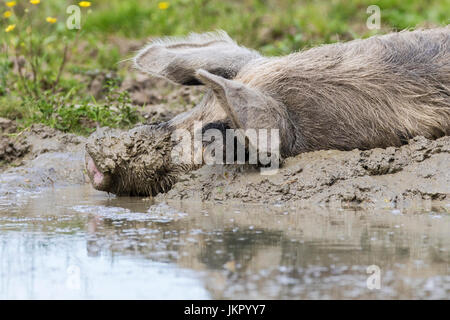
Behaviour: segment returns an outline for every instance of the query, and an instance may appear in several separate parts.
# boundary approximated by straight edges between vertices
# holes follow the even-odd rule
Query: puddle
[[[450,299],[450,214],[443,212],[404,213],[398,210],[384,210],[373,212],[317,208],[309,210],[280,205],[275,206],[208,204],[184,201],[156,204],[141,198],[114,197],[85,186],[49,189],[40,193],[8,195],[0,199],[0,299],[109,299],[322,299]],[[366,272],[369,265],[380,271],[380,289],[369,289],[367,283],[370,274]]]

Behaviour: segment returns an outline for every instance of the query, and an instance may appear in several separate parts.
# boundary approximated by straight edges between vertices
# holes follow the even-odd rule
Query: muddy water
[[[83,186],[49,189],[43,192],[23,194],[19,192],[0,197],[0,299],[81,298],[229,299],[265,298],[274,299],[364,299],[396,298],[429,299],[450,299],[450,217],[448,213],[430,210],[405,213],[398,210],[390,210],[370,212],[336,209],[302,209],[280,205],[271,206],[219,204],[211,205],[193,202],[179,202],[156,204],[141,198],[117,198],[94,190],[88,185]],[[375,272],[369,282],[376,287],[377,268],[379,268],[380,289],[369,289],[367,268],[373,264]]]

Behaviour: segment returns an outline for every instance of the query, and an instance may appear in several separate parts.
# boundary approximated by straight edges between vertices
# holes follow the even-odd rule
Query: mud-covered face
[[[99,129],[90,136],[86,145],[86,169],[91,182],[95,189],[121,195],[137,195],[142,196],[155,195],[168,190],[175,181],[176,167],[172,166],[171,157],[172,143],[170,130],[163,126],[144,125],[125,132],[116,129],[106,128]]]

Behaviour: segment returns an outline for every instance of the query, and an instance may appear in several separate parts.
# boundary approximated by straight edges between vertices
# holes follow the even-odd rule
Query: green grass
[[[319,44],[350,40],[359,37],[420,26],[443,25],[449,24],[450,0],[357,0],[353,1],[337,0],[322,1],[302,0],[236,0],[232,1],[212,0],[180,0],[168,1],[169,7],[163,10],[158,7],[159,1],[139,0],[93,0],[91,8],[82,8],[82,29],[78,33],[65,27],[66,7],[78,1],[44,0],[37,6],[30,5],[29,1],[18,0],[12,17],[4,19],[3,14],[7,9],[4,0],[0,1],[0,116],[16,119],[21,127],[25,127],[38,121],[65,131],[88,134],[98,125],[104,125],[127,128],[141,120],[137,112],[138,108],[132,106],[126,93],[117,93],[118,85],[127,71],[126,67],[117,62],[128,57],[121,56],[119,49],[110,40],[110,36],[134,39],[142,39],[153,36],[182,35],[189,33],[223,29],[241,44],[260,50],[267,55],[281,55]],[[93,71],[115,74],[113,83],[104,83],[105,94],[97,101],[88,93],[88,83]],[[369,30],[366,26],[367,6],[377,4],[381,10],[381,30]],[[16,57],[25,57],[22,77],[13,63]],[[57,23],[49,24],[44,19],[49,16],[59,18]],[[16,24],[16,28],[7,34],[4,30],[9,24]],[[63,63],[66,43],[67,47],[67,61]],[[57,76],[63,64],[62,72]]]
[[[303,47],[323,43],[334,42],[339,39],[350,39],[356,37],[373,35],[364,25],[368,16],[366,10],[368,6],[375,4],[380,7],[382,28],[386,30],[400,30],[426,23],[442,25],[449,24],[450,0],[383,0],[379,1],[369,0],[356,0],[352,1],[338,0],[321,1],[307,0],[300,1],[288,0],[247,0],[223,1],[201,0],[183,0],[169,1],[170,7],[166,10],[158,10],[158,1],[121,0],[96,1],[94,10],[85,24],[85,30],[102,34],[109,33],[134,38],[165,35],[181,35],[191,31],[202,32],[206,30],[223,29],[242,44],[265,51],[269,54],[284,54]]]

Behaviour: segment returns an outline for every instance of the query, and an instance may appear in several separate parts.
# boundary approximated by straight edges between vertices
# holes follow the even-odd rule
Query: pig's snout
[[[111,186],[111,178],[110,174],[106,173],[102,173],[98,168],[91,156],[86,152],[85,161],[87,173],[89,177],[94,188],[101,191],[108,191]]]

